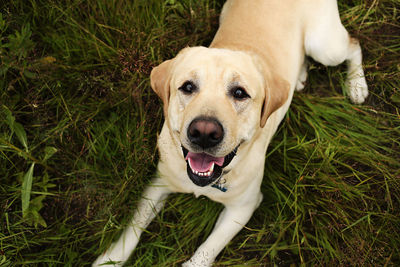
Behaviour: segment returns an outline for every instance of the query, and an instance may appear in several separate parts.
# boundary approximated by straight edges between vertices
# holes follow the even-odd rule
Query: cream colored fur
[[[361,50],[358,42],[350,37],[340,22],[336,0],[228,0],[222,11],[219,30],[209,48],[201,47],[185,48],[176,57],[161,64],[151,72],[151,86],[164,102],[165,122],[158,139],[160,158],[158,169],[159,177],[155,178],[145,191],[131,222],[116,243],[100,256],[92,266],[98,266],[111,260],[110,265],[121,266],[127,260],[138,243],[140,235],[161,208],[168,194],[173,192],[192,193],[196,196],[204,195],[213,200],[224,204],[225,208],[220,215],[213,231],[184,266],[211,266],[217,256],[230,240],[242,229],[262,200],[260,188],[264,172],[265,153],[269,143],[289,107],[295,89],[302,90],[307,76],[306,55],[326,65],[337,65],[347,60],[348,66],[347,94],[354,103],[362,103],[369,94],[361,65]],[[181,146],[191,146],[186,134],[189,123],[199,115],[212,116],[218,118],[225,130],[225,136],[220,146],[213,151],[213,156],[221,157],[230,153],[236,146],[240,145],[237,155],[224,170],[223,178],[226,182],[227,191],[223,192],[210,186],[198,187],[188,177]],[[251,98],[244,101],[238,101],[229,96],[229,89],[233,84],[243,86]],[[189,96],[181,93],[178,89],[186,80],[195,80],[199,86],[198,92]]]

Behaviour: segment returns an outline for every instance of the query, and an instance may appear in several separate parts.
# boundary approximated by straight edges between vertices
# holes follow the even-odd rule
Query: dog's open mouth
[[[187,163],[187,172],[189,177],[192,181],[195,184],[202,187],[206,186],[212,183],[221,176],[224,167],[228,166],[236,154],[238,147],[237,147],[230,153],[224,157],[214,157],[205,153],[194,153],[189,151],[182,146],[183,154],[185,159]]]

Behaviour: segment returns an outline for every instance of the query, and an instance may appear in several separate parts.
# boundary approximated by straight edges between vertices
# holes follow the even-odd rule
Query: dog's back
[[[304,1],[294,0],[290,1],[272,0],[267,1],[263,0],[230,0],[225,5],[221,14],[220,26],[214,39],[210,46],[253,51],[257,54],[262,57],[267,64],[274,68],[276,73],[284,73],[286,77],[292,77],[288,81],[293,83],[296,81],[298,73],[292,70],[299,69],[303,61],[304,54],[303,50],[303,30],[304,20],[302,15],[304,6]]]

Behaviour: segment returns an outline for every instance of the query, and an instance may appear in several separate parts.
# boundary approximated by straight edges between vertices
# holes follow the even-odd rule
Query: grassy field
[[[218,14],[224,2],[215,0],[134,0],[130,1],[84,0],[13,0],[0,3],[0,266],[87,266],[116,238],[131,215],[144,187],[154,175],[157,161],[156,136],[163,122],[161,103],[150,89],[149,76],[152,67],[173,56],[185,46],[208,45],[218,27]],[[292,106],[268,150],[263,186],[264,200],[248,224],[217,258],[216,266],[296,266],[300,265],[339,266],[394,266],[400,263],[400,5],[397,0],[352,0],[339,3],[343,23],[352,35],[360,39],[364,54],[364,64],[370,95],[364,105],[352,105],[342,93],[346,67],[327,68],[312,61],[305,92],[295,94]],[[129,263],[133,266],[177,266],[188,259],[209,234],[222,206],[202,197],[197,199],[190,195],[177,194],[169,197],[165,208],[145,232]]]

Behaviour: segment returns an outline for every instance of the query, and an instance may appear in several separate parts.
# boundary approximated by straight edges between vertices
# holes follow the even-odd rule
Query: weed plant
[[[218,15],[224,2],[215,0],[137,0],[133,1],[83,0],[15,0],[0,2],[0,266],[84,266],[90,263],[117,238],[133,211],[143,189],[154,175],[157,161],[156,138],[163,122],[161,104],[148,85],[151,68],[173,56],[183,47],[209,44],[218,26]],[[364,55],[364,67],[371,94],[364,105],[352,105],[342,93],[346,72],[345,67],[327,68],[312,61],[305,91],[294,95],[293,103],[268,150],[263,186],[264,200],[248,224],[229,244],[217,259],[215,266],[310,266],[397,266],[400,262],[400,64],[400,3],[396,0],[354,0],[339,2],[342,21],[351,34],[360,39]],[[145,232],[128,265],[133,266],[178,266],[189,258],[210,233],[222,206],[203,197],[197,199],[191,195],[176,194],[170,197],[164,209]]]

